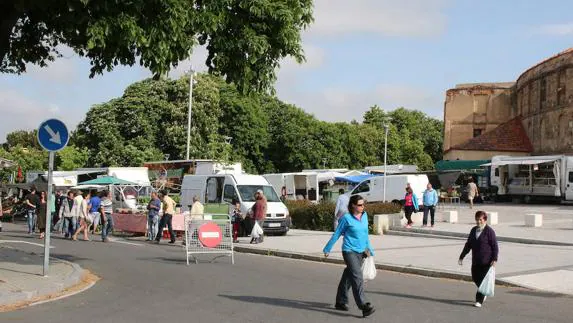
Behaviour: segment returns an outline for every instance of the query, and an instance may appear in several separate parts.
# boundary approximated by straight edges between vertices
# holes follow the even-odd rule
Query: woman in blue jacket
[[[412,188],[409,185],[406,189],[406,191],[404,207],[405,216],[407,220],[407,224],[406,227],[410,229],[413,223],[413,222],[411,218],[412,213],[417,212],[419,206],[418,205],[418,201],[417,197],[413,192]]]
[[[364,291],[363,277],[361,268],[364,258],[374,254],[370,244],[368,233],[368,216],[364,209],[364,199],[359,195],[355,195],[350,198],[348,206],[349,213],[344,214],[340,219],[336,230],[323,250],[325,256],[327,258],[333,246],[342,234],[344,235],[342,247],[343,258],[346,265],[338,287],[336,298],[335,308],[344,311],[348,311],[348,291],[351,287],[357,305],[362,311],[364,317],[371,315],[375,310],[365,298]]]

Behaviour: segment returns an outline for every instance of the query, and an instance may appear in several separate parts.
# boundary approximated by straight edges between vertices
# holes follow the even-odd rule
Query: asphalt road
[[[53,256],[76,262],[102,278],[97,284],[87,291],[67,298],[6,313],[0,313],[0,322],[95,322],[99,323],[120,322],[344,322],[361,317],[361,312],[351,303],[351,312],[340,312],[333,309],[336,287],[343,267],[334,265],[242,254],[236,254],[234,266],[226,257],[211,263],[206,255],[200,263],[186,266],[184,253],[180,245],[157,245],[142,243],[130,244],[114,242],[105,244],[98,241],[88,242],[54,239]],[[482,309],[472,307],[475,288],[472,284],[456,281],[436,279],[379,271],[376,280],[366,284],[367,296],[378,311],[368,319],[383,322],[520,322],[573,322],[573,298],[534,292],[521,289],[497,288],[495,297],[489,298]],[[32,239],[25,235],[4,232],[0,239]],[[21,248],[38,248],[21,244]]]

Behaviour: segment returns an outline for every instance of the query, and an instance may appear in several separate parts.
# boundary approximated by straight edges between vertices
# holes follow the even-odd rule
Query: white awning
[[[553,162],[559,159],[557,158],[549,158],[545,159],[523,159],[501,160],[497,160],[493,161],[489,164],[485,164],[480,166],[488,166],[515,165],[533,165],[552,162]]]

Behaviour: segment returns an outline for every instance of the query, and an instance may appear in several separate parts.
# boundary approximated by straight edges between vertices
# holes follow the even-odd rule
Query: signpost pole
[[[52,203],[56,202],[52,200],[53,188],[53,173],[55,152],[51,151],[49,153],[48,183],[47,196],[46,218],[45,225],[44,253],[43,275],[48,277],[49,267],[50,246],[51,224],[51,211]],[[39,216],[44,216],[43,214]]]

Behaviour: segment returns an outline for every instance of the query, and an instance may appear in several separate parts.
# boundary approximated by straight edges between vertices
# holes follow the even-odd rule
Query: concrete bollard
[[[444,218],[444,222],[451,223],[458,223],[458,212],[456,211],[445,211]]]
[[[498,223],[498,212],[487,212],[487,218],[488,216],[487,223],[489,225],[497,225]]]
[[[373,220],[373,228],[374,234],[379,235],[383,235],[383,232],[388,230],[389,224],[389,220],[387,215],[383,214],[375,214]]]
[[[542,218],[543,218],[542,214],[525,214],[525,226],[530,227],[541,227],[542,225]]]

